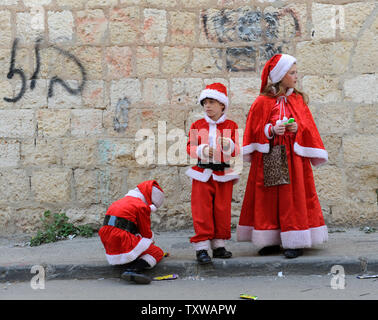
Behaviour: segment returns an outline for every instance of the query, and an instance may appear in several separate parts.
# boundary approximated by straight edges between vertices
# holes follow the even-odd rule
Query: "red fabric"
[[[325,152],[325,149],[312,115],[308,107],[304,102],[302,96],[293,92],[292,94],[288,96],[286,105],[290,107],[291,113],[290,117],[294,118],[298,125],[298,130],[295,136],[294,143],[296,142],[301,147],[318,149],[319,152]],[[246,126],[243,139],[243,148],[253,143],[262,144],[268,144],[269,141],[264,132],[265,125],[270,122],[270,118],[272,109],[277,103],[277,99],[275,98],[260,95],[252,105],[248,115]]]
[[[230,239],[231,235],[231,205],[233,185],[233,181],[223,182],[218,182],[210,178],[209,181],[205,182],[194,180],[192,182],[191,206],[192,212],[193,224],[196,235],[189,240],[193,243],[214,239]]]
[[[127,231],[111,226],[103,226],[99,231],[99,235],[104,246],[107,254],[112,255],[126,253],[132,251],[139,243],[142,237],[150,239],[153,235],[150,227],[151,223],[150,218],[150,214],[151,210],[149,206],[144,203],[141,199],[129,196],[126,196],[110,205],[109,209],[107,211],[106,215],[110,215],[118,217],[124,218],[136,224],[141,236],[137,236]]]
[[[264,67],[262,72],[261,79],[262,83],[261,84],[260,93],[263,91],[268,82],[268,79],[270,71],[274,68],[280,59],[281,58],[281,54],[276,54],[268,60]]]
[[[162,188],[159,185],[155,180],[147,180],[149,181],[145,181],[139,184],[138,184],[137,188],[138,188],[145,198],[149,206],[150,205],[152,204],[151,194],[152,192],[152,187],[156,187],[157,188],[161,191],[163,192]]]
[[[294,151],[294,144],[297,140],[302,144],[313,147],[324,148],[321,140],[311,115],[304,103],[301,96],[293,94],[288,97],[288,102],[286,106],[286,118],[294,117],[298,124],[298,130],[296,134],[286,131],[284,135],[275,137],[274,144],[282,144],[286,145],[290,179],[291,184],[271,187],[264,187],[263,160],[263,154],[259,152],[253,152],[249,174],[240,217],[238,225],[251,227],[255,230],[279,230],[283,232],[297,230],[306,230],[324,226],[324,221],[314,182],[310,159],[297,155]],[[246,133],[243,144],[247,145],[253,142],[269,143],[263,132],[264,126],[268,123],[275,124],[279,117],[279,106],[275,105],[276,99],[260,96],[251,107],[246,126]]]
[[[223,94],[227,97],[227,89],[223,84],[219,83],[215,83],[208,85],[205,87],[205,91],[207,89],[214,90],[218,91]]]
[[[222,152],[220,144],[217,144],[214,159],[214,161],[208,161],[214,163],[229,162],[229,160],[239,154],[240,150],[239,143],[238,145],[239,138],[237,129],[238,129],[237,124],[233,121],[228,119],[223,122],[216,124],[216,138],[221,137],[230,138],[234,142],[235,148],[233,152],[229,155]],[[209,145],[209,128],[210,126],[206,119],[203,118],[198,120],[192,124],[189,133],[189,138],[187,144],[187,153],[193,158],[200,160],[197,154],[197,149],[199,145],[204,144]],[[231,174],[233,170],[229,169],[229,168],[223,171],[213,171],[218,176],[223,176],[226,174]],[[197,166],[193,166],[192,169],[201,173],[205,170]]]

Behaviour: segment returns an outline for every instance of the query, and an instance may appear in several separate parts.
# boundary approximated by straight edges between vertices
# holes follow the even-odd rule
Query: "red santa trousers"
[[[127,231],[111,226],[103,226],[99,231],[100,237],[106,251],[106,256],[109,263],[113,265],[129,263],[139,258],[143,259],[152,267],[162,260],[164,253],[162,249],[152,243],[152,240],[144,238],[139,235],[135,235]]]
[[[231,208],[232,194],[234,181],[219,182],[210,177],[207,182],[203,182],[193,179],[192,183],[191,206],[194,230],[196,235],[191,238],[189,242],[194,243],[196,250],[205,249],[205,250],[209,249],[209,240],[221,240],[216,243],[212,242],[213,249],[217,247],[224,246],[222,239],[226,240],[231,238]]]

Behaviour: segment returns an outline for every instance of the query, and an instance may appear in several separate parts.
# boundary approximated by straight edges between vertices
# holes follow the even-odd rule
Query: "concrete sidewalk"
[[[287,259],[281,254],[269,256],[261,256],[257,254],[258,249],[248,242],[236,242],[234,230],[231,239],[225,247],[233,253],[233,257],[227,260],[219,259],[213,259],[212,265],[199,266],[195,259],[195,253],[188,239],[192,236],[192,230],[170,232],[155,232],[155,243],[165,251],[171,255],[147,273],[154,276],[176,273],[181,277],[230,276],[277,275],[279,271],[285,274],[299,274],[303,275],[314,274],[324,275],[330,273],[333,265],[343,265],[346,274],[378,274],[378,232],[366,233],[356,228],[352,229],[331,229],[328,242],[315,248],[305,249],[304,255],[295,259]],[[28,281],[35,275],[30,272],[33,265],[41,265],[45,268],[46,279],[90,279],[118,277],[122,270],[122,266],[111,266],[107,263],[101,241],[97,235],[91,238],[82,238],[78,237],[71,240],[64,240],[31,248],[25,244],[25,238],[0,238],[0,282],[15,281]]]

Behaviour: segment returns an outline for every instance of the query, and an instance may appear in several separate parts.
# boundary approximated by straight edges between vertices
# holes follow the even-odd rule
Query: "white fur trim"
[[[222,148],[222,152],[226,155],[230,155],[234,152],[235,148],[235,145],[232,139],[231,138],[227,138],[225,139],[229,140],[230,146],[228,150],[227,151],[223,150],[223,146]]]
[[[216,121],[213,120],[205,114],[204,119],[205,117],[206,122],[208,122],[210,124],[219,124],[224,122],[227,118],[225,114],[224,114]]]
[[[210,169],[206,169],[202,172],[197,171],[191,168],[190,168],[186,171],[186,175],[196,180],[203,182],[207,182],[212,174],[212,170]]]
[[[270,137],[269,134],[269,128],[272,127],[273,127],[273,125],[269,123],[267,124],[266,125],[264,129],[265,136],[269,139],[272,139],[274,135],[273,133]]]
[[[153,204],[152,204],[149,206],[151,210],[151,212],[153,212],[157,211],[157,207]]]
[[[145,260],[149,265],[150,267],[146,269],[150,269],[154,267],[157,263],[155,258],[149,254],[145,254],[140,257],[140,259],[141,259]]]
[[[140,191],[138,188],[136,188],[131,190],[124,196],[130,196],[141,199],[146,205],[147,203],[147,202],[144,196]]]
[[[223,175],[217,175],[213,173],[212,176],[213,180],[215,181],[222,182],[226,182],[237,179],[238,180],[240,178],[239,175],[231,173],[230,173]]]
[[[242,154],[245,155],[253,153],[255,151],[257,151],[263,153],[268,153],[270,148],[269,143],[263,144],[256,143],[252,143],[248,145],[242,147]]]
[[[312,165],[317,166],[324,164],[328,161],[328,153],[327,151],[323,149],[306,147],[300,146],[296,141],[294,144],[294,152],[299,155],[305,157],[311,158],[310,160],[312,164]]]
[[[299,230],[283,232],[282,231],[281,236],[282,244],[283,248],[291,249],[302,248],[309,248],[315,245],[323,243],[328,240],[328,230],[325,225],[316,228],[312,228],[305,230]]]
[[[205,147],[209,147],[208,146],[207,144],[202,144],[198,146],[196,152],[198,157],[202,160],[208,160],[208,157],[205,156],[204,151]]]
[[[106,254],[106,256],[108,263],[112,265],[116,265],[128,263],[133,261],[139,257],[143,252],[147,250],[152,243],[152,239],[142,238],[139,242],[136,247],[131,250],[130,252],[120,254],[112,255]]]
[[[258,247],[264,247],[274,245],[278,245],[281,243],[280,234],[281,230],[280,229],[268,230],[259,230],[253,229],[252,234],[252,242]]]
[[[253,227],[247,226],[237,225],[236,233],[237,241],[239,242],[248,241],[250,242],[252,238],[252,235]]]
[[[211,242],[211,249],[213,249],[213,250],[221,247],[225,247],[225,243],[224,239],[212,239]]]
[[[211,98],[216,100],[224,104],[225,106],[225,111],[227,111],[229,102],[228,101],[228,97],[224,94],[216,90],[212,89],[204,89],[201,93],[199,98],[199,102],[202,106],[202,100],[204,100],[206,98]]]
[[[154,204],[156,208],[158,208],[163,204],[164,200],[164,193],[158,188],[154,186],[152,187],[151,196],[151,200],[153,204]]]
[[[270,71],[269,76],[272,82],[273,83],[277,83],[283,79],[283,78],[295,62],[296,64],[296,58],[293,57],[287,54],[282,54],[281,58],[280,59],[277,63],[275,67]]]
[[[210,240],[205,240],[203,241],[198,242],[194,243],[193,242],[193,246],[196,251],[203,250],[209,250],[210,248]]]

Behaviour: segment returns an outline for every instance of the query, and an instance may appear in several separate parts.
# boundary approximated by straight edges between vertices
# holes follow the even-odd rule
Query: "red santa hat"
[[[143,194],[145,201],[150,207],[152,211],[156,211],[156,208],[158,208],[163,204],[164,198],[164,193],[162,189],[159,185],[155,180],[148,180],[138,184],[137,189]]]
[[[213,83],[211,84],[206,86],[204,90],[201,93],[199,99],[200,104],[203,105],[203,100],[207,98],[211,98],[216,100],[225,105],[225,113],[228,108],[229,102],[227,94],[227,89],[223,84],[219,83]]]
[[[263,69],[261,77],[262,82],[261,85],[260,92],[263,91],[268,82],[268,76],[273,84],[277,83],[283,79],[283,78],[292,66],[296,62],[296,58],[287,54],[277,54],[270,58],[266,63]]]

